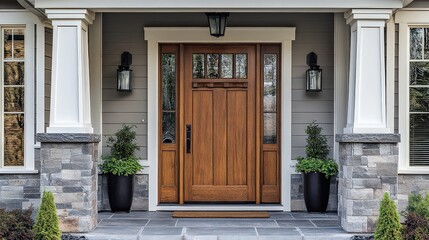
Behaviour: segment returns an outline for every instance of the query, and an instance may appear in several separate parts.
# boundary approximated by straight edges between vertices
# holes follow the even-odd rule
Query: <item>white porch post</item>
[[[51,133],[92,133],[93,129],[91,124],[89,68],[88,51],[88,26],[94,19],[94,14],[85,9],[61,10],[63,9],[46,9],[47,17],[52,20],[54,39],[53,39],[52,72],[50,122],[46,132]]]
[[[388,128],[386,118],[386,101],[385,97],[386,93],[385,74],[385,54],[384,29],[386,21],[391,18],[392,10],[376,9],[354,9],[347,12],[345,15],[347,22],[351,27],[351,32],[349,82],[347,124],[344,133],[389,133],[394,130]]]

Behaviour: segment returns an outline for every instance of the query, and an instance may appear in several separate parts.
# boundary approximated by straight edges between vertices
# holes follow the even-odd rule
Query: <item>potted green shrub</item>
[[[134,175],[142,169],[135,154],[135,151],[140,149],[135,142],[136,132],[132,129],[137,126],[124,125],[121,129],[112,136],[107,139],[107,144],[111,149],[111,153],[107,156],[103,156],[103,162],[100,166],[101,172],[108,175],[108,190],[109,202],[112,212],[118,212],[122,211],[129,212],[132,204],[134,187]]]
[[[307,144],[305,149],[307,157],[297,157],[296,171],[302,173],[304,190],[304,198],[307,210],[310,212],[326,212],[329,198],[330,184],[330,177],[336,175],[338,171],[338,166],[334,160],[328,158],[329,149],[326,136],[321,134],[322,128],[313,122],[307,127],[305,131],[308,136],[306,140]]]

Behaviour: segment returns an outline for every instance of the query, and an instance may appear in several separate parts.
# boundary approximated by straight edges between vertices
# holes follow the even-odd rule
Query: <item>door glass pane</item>
[[[410,88],[410,112],[429,112],[429,88]]]
[[[175,143],[175,129],[176,125],[175,118],[176,120],[175,113],[176,112],[163,112],[162,117],[162,143]]]
[[[266,144],[273,144],[277,143],[276,121],[276,119],[277,113],[264,113],[264,136],[263,143]]]
[[[265,112],[269,112],[276,111],[276,102],[277,80],[277,55],[275,54],[264,54],[264,110]]]
[[[429,62],[410,62],[410,85],[429,85]]]
[[[5,63],[4,64],[4,84],[7,85],[24,85],[24,63],[22,62],[7,62]]]
[[[23,166],[24,164],[24,114],[5,114],[4,117],[4,166]]]
[[[422,59],[422,55],[423,51],[422,52],[423,46],[423,29],[421,28],[410,28],[410,59]]]
[[[247,77],[247,54],[235,54],[235,62],[236,66],[235,78],[242,79],[248,78]]]
[[[14,58],[17,59],[23,59],[24,57],[24,29],[14,29],[13,32],[13,40],[14,38],[13,44]]]
[[[207,74],[208,78],[219,78],[219,54],[207,54]]]
[[[176,102],[176,58],[175,54],[162,54],[162,102],[163,110],[175,110]]]
[[[193,54],[193,77],[194,79],[205,78],[205,61],[204,54]]]
[[[12,34],[13,30],[11,29],[4,29],[4,58],[7,59],[11,59],[12,57],[12,40],[13,36]]]
[[[221,78],[232,78],[233,76],[233,54],[221,54]]]
[[[429,28],[424,28],[424,36],[425,34],[424,41],[424,57],[425,59],[429,59]]]
[[[410,166],[429,166],[429,114],[410,114],[410,129],[409,146]]]
[[[4,111],[7,112],[23,112],[24,110],[24,88],[22,87],[5,87],[4,90]]]

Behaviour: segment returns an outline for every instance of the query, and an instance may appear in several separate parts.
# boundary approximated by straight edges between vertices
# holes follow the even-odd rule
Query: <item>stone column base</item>
[[[61,231],[69,233],[88,232],[95,228],[97,223],[97,172],[98,144],[100,140],[100,135],[92,134],[63,134],[46,133],[37,135],[37,139],[41,142],[41,191],[51,191],[54,195]]]
[[[339,162],[340,160],[339,176],[338,213],[341,220],[341,225],[344,230],[348,232],[375,232],[375,224],[379,214],[380,202],[385,192],[389,193],[392,199],[396,201],[398,188],[398,151],[397,144],[400,140],[399,134],[346,134],[342,135],[336,135],[336,141],[340,143]]]

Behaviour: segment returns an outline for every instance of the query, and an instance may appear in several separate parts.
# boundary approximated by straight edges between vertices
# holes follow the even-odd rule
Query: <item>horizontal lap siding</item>
[[[111,13],[103,15],[103,133],[107,135],[112,134],[120,128],[123,123],[138,125],[138,145],[142,147],[138,155],[143,159],[147,159],[147,124],[141,121],[147,117],[147,44],[144,40],[143,26],[162,27],[181,26],[207,27],[207,21],[205,15],[201,13]],[[334,53],[333,14],[313,13],[309,14],[301,13],[267,13],[263,14],[233,13],[228,20],[228,26],[235,27],[296,27],[296,39],[293,43],[292,58],[292,157],[304,155],[305,139],[305,127],[314,120],[324,128],[324,133],[329,136],[329,144],[333,147],[333,101]],[[124,50],[133,53],[134,86],[132,93],[117,93],[116,88],[116,70],[120,62],[120,55]],[[305,72],[308,68],[306,61],[306,55],[313,50],[318,56],[318,63],[323,70],[323,91],[319,93],[305,93]],[[107,151],[105,141],[103,141],[103,152]]]

